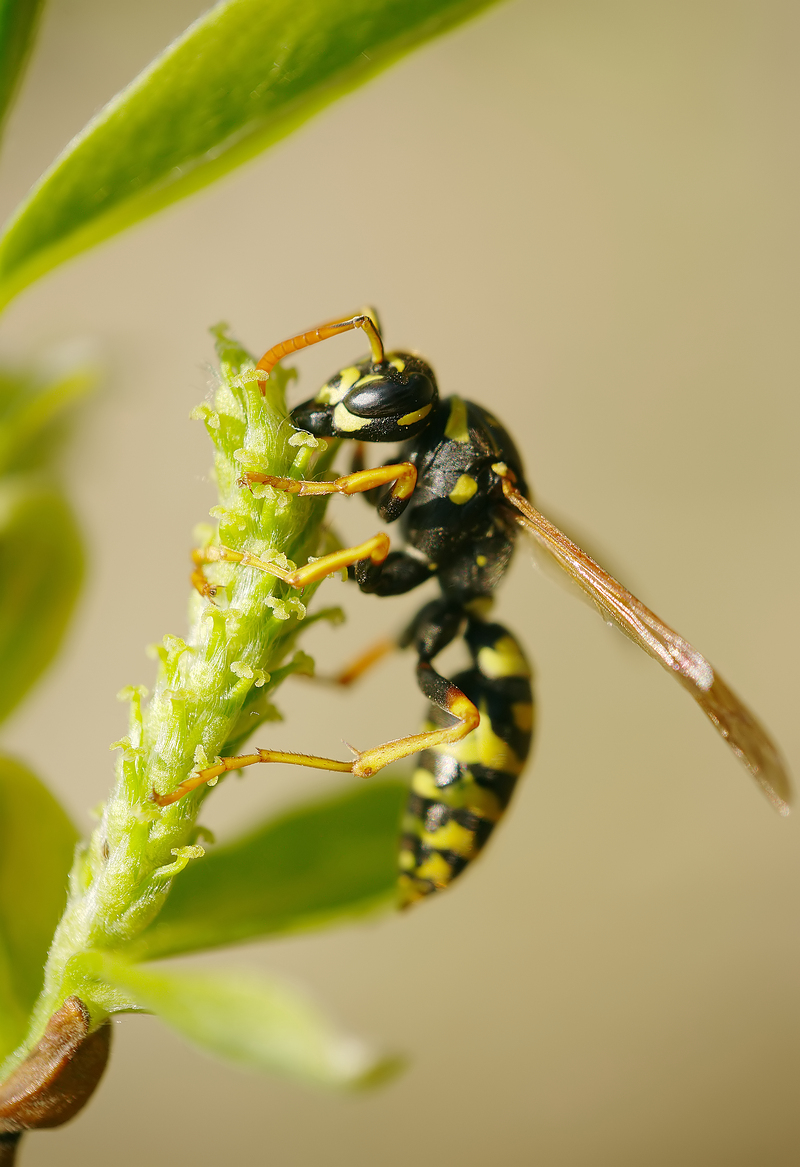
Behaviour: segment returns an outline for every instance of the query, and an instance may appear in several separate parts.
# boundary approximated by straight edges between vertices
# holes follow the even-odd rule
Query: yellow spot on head
[[[389,363],[392,367],[396,368],[399,372],[403,372],[406,366],[406,362],[401,358],[393,358]]]
[[[361,374],[357,367],[353,366],[344,369],[330,382],[323,386],[315,398],[316,402],[327,404],[338,404],[358,380]]]
[[[469,475],[464,474],[460,476],[453,490],[449,493],[448,498],[456,505],[463,505],[473,497],[478,488],[477,481]]]
[[[478,567],[484,568],[488,561],[486,556],[482,555],[477,555],[475,561]]]
[[[489,678],[495,678],[509,676],[521,676],[526,677],[530,675],[529,667],[516,641],[510,636],[500,637],[493,647],[485,647],[479,650],[477,659],[480,670]]]
[[[398,420],[398,424],[402,426],[407,426],[411,425],[427,416],[431,409],[433,404],[429,403],[420,409],[405,415]]]
[[[469,442],[469,431],[467,421],[467,411],[465,402],[455,395],[451,400],[450,411],[444,434],[449,439],[465,443]]]
[[[334,425],[338,430],[350,433],[357,431],[369,425],[372,419],[357,416],[353,414],[340,402],[335,408],[333,416],[333,421]]]

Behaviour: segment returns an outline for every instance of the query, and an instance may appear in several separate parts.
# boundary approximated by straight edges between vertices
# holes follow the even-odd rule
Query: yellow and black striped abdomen
[[[465,637],[475,666],[451,679],[477,707],[481,715],[480,725],[460,742],[426,751],[418,755],[404,820],[400,856],[400,894],[402,907],[448,886],[480,852],[507,806],[530,749],[534,717],[530,670],[517,640],[502,625],[470,620]],[[450,723],[446,713],[431,705],[431,719],[436,726]]]

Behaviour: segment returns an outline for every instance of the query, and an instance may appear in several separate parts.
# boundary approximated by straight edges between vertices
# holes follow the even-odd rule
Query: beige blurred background
[[[442,387],[490,404],[522,445],[538,499],[587,540],[647,603],[701,648],[765,718],[800,774],[797,716],[797,231],[800,8],[789,0],[638,2],[514,0],[406,60],[225,181],[61,270],[24,295],[2,323],[2,359],[24,358],[77,337],[95,344],[109,371],[104,391],[87,411],[68,475],[92,552],[89,587],[64,655],[3,736],[49,780],[85,828],[112,775],[108,746],[125,728],[117,689],[153,678],[143,646],[183,627],[191,530],[213,502],[206,437],[187,414],[207,391],[212,350],[206,327],[222,318],[255,350],[366,300],[380,307],[389,345],[418,347],[435,364]],[[236,1073],[190,1050],[152,1018],[120,1022],[112,1067],[90,1108],[63,1132],[31,1136],[22,1165],[237,1164],[427,1167],[535,1164],[539,1167],[738,1167],[800,1163],[800,929],[800,817],[781,822],[679,687],[519,553],[497,612],[517,629],[537,664],[540,726],[534,765],[489,853],[457,889],[405,918],[218,954],[212,960],[273,970],[310,987],[350,1029],[411,1054],[410,1072],[379,1094],[344,1101]],[[2,162],[2,209],[8,211],[73,133],[205,5],[187,0],[53,0]],[[365,694],[312,693],[298,682],[280,695],[288,717],[269,741],[314,752],[338,751],[342,735],[363,746],[416,728],[423,708],[405,657],[383,665]],[[222,834],[329,784],[321,775],[270,770],[221,787],[203,817]],[[330,581],[324,599],[348,605],[350,624],[304,642],[324,668],[403,620],[419,599],[377,600]],[[302,395],[360,351],[351,337],[301,357]],[[357,535],[375,522],[366,507],[338,500],[339,528]]]

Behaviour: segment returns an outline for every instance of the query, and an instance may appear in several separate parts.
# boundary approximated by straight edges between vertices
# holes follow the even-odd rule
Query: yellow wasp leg
[[[301,495],[327,495],[336,493],[347,495],[365,492],[377,487],[393,483],[391,494],[394,498],[404,500],[412,494],[416,484],[417,474],[416,469],[410,462],[396,464],[360,470],[331,481],[305,481],[253,472],[243,475],[239,480],[240,485],[246,486],[255,483],[270,485],[287,493]]]
[[[331,678],[331,682],[340,686],[349,687],[362,677],[365,673],[386,656],[398,648],[398,644],[395,638],[384,637],[375,642],[335,675]]]
[[[386,656],[400,647],[396,639],[387,637],[377,640],[338,672],[332,675],[312,674],[296,674],[304,681],[319,684],[348,687],[354,684],[376,664]]]
[[[170,794],[160,795],[153,789],[149,798],[158,805],[164,807],[176,802],[194,789],[218,778],[224,773],[258,763],[280,762],[345,773],[352,773],[353,763],[314,756],[273,750],[259,749],[252,753],[243,755],[224,758],[214,765],[200,770],[184,781]]]
[[[258,763],[287,763],[363,777],[369,777],[392,762],[426,749],[457,742],[478,726],[481,716],[473,703],[455,686],[439,677],[429,665],[421,665],[447,688],[443,700],[439,697],[437,704],[459,719],[454,726],[401,738],[362,752],[356,751],[356,761],[346,762],[312,755],[274,750],[258,749],[252,753],[220,759],[216,764],[198,771],[182,782],[170,794],[162,795],[153,790],[149,799],[162,807],[171,805],[199,786],[219,778],[224,773]]]
[[[440,707],[459,720],[452,726],[407,736],[358,753],[352,772],[355,776],[367,778],[391,763],[421,751],[459,742],[480,724],[480,712],[459,688],[438,675],[429,664],[423,662],[418,667],[418,679],[423,692]]]
[[[203,571],[203,565],[210,561],[205,550],[195,549],[191,552],[191,556],[194,567],[190,577],[190,581],[193,587],[199,592],[201,596],[212,598],[216,596],[217,592],[217,586],[210,583],[207,579]]]
[[[201,564],[213,562],[230,562],[256,568],[274,576],[290,586],[301,589],[361,560],[369,559],[375,564],[381,564],[386,558],[390,545],[388,535],[378,533],[356,547],[345,548],[322,557],[290,572],[247,552],[239,552],[221,545],[211,545],[202,550],[196,550],[191,554],[196,567],[191,577],[192,584],[202,595],[213,596],[216,590],[205,578]]]
[[[266,380],[274,366],[286,355],[355,328],[361,328],[369,339],[373,362],[379,365],[384,359],[384,352],[381,337],[375,322],[366,312],[353,317],[330,321],[314,329],[281,342],[267,351],[255,367],[265,375],[259,381],[262,394],[266,391]]]

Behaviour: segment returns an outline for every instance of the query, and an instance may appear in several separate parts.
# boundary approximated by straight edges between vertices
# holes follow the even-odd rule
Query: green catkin
[[[26,1041],[4,1068],[8,1072],[40,1038],[48,1019],[71,993],[86,1001],[95,1022],[126,1003],[90,976],[91,963],[81,959],[90,950],[122,950],[159,914],[174,879],[188,862],[202,861],[195,819],[209,788],[204,786],[161,810],[148,798],[154,788],[162,794],[172,791],[199,766],[237,751],[253,730],[279,716],[268,697],[291,671],[310,671],[314,663],[300,651],[287,663],[305,614],[305,606],[317,585],[306,588],[302,596],[262,570],[217,562],[204,570],[218,591],[213,602],[193,592],[189,606],[190,631],[184,639],[169,634],[150,654],[160,662],[151,698],[143,688],[130,688],[119,694],[130,706],[128,735],[118,743],[117,779],[94,834],[78,855],[71,877],[69,899],[46,964],[44,987]],[[335,446],[310,440],[289,423],[283,395],[292,373],[276,367],[262,396],[251,356],[220,327],[214,330],[221,374],[212,405],[200,405],[192,415],[203,421],[215,448],[214,469],[220,503],[211,511],[218,525],[210,540],[235,550],[303,565],[317,551],[327,498],[291,497],[272,489],[250,491],[239,486],[239,478],[248,468],[296,478],[320,475],[330,464]]]

